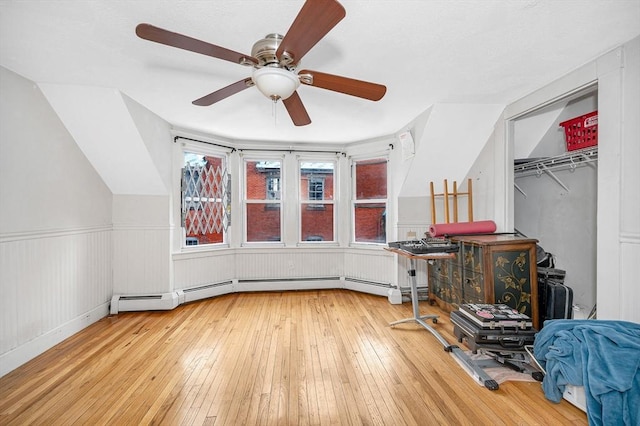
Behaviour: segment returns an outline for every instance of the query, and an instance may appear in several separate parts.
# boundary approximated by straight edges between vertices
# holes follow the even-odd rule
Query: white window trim
[[[248,246],[255,247],[264,245],[271,246],[284,246],[284,235],[285,217],[284,212],[286,193],[286,163],[284,155],[275,156],[269,153],[262,155],[258,152],[254,152],[249,155],[241,157],[242,165],[242,176],[240,176],[242,192],[241,204],[242,212],[242,246]],[[260,162],[262,161],[278,161],[280,164],[280,200],[267,200],[265,192],[265,198],[261,200],[249,200],[247,192],[247,162]],[[247,217],[246,213],[248,204],[277,204],[281,207],[279,208],[280,216],[280,241],[247,241]]]
[[[330,154],[325,156],[298,156],[297,161],[296,185],[298,194],[297,201],[298,231],[297,230],[298,240],[298,245],[333,245],[337,244],[338,230],[338,214],[339,204],[337,198],[339,183],[339,160]],[[332,190],[333,196],[331,200],[303,200],[301,184],[302,180],[302,171],[301,164],[304,162],[324,162],[333,164],[333,186]],[[315,204],[324,205],[329,204],[333,205],[333,236],[331,241],[310,241],[302,240],[302,208],[303,204]],[[326,189],[326,181],[325,183],[325,191]]]
[[[223,242],[217,243],[190,245],[186,245],[186,230],[182,223],[182,171],[184,167],[184,162],[185,154],[188,153],[205,156],[213,156],[223,158],[226,170],[230,171],[230,155],[227,149],[188,142],[182,142],[180,152],[180,161],[178,169],[178,195],[179,205],[178,209],[179,215],[179,223],[181,234],[180,248],[181,252],[207,251],[212,249],[229,248],[229,243],[228,241],[229,235],[227,231],[223,231]],[[233,180],[233,176],[230,178]]]
[[[389,233],[389,219],[385,223],[385,235],[386,237],[384,242],[370,242],[356,241],[355,210],[355,206],[358,204],[384,203],[386,207],[387,217],[389,212],[389,204],[390,160],[388,151],[381,153],[357,156],[352,156],[349,158],[350,162],[349,166],[351,175],[350,216],[351,229],[350,238],[350,246],[357,247],[375,247],[386,246]],[[358,200],[356,197],[356,178],[355,169],[356,163],[378,159],[385,160],[387,164],[386,170],[387,192],[387,198],[373,199]]]

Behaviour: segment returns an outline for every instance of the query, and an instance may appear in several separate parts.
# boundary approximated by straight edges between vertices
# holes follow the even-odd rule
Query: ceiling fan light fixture
[[[289,98],[296,90],[300,84],[298,76],[292,72],[278,67],[263,67],[253,71],[252,79],[256,87],[267,97],[274,100]]]

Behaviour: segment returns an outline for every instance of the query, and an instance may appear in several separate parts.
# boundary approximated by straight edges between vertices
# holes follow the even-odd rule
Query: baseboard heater
[[[126,311],[168,310],[172,310],[180,304],[184,302],[184,294],[180,291],[173,291],[175,292],[151,295],[114,295],[111,300],[110,309],[110,314],[113,315]]]
[[[391,288],[391,284],[390,283],[386,283],[378,282],[367,280],[355,278],[346,277],[345,280],[346,281],[350,282],[363,284],[377,286],[387,288]]]
[[[147,295],[114,295],[111,300],[110,309],[110,314],[114,315],[120,312],[135,311],[168,310],[174,309],[181,304],[229,293],[233,291],[231,281],[212,284],[166,293]]]
[[[234,287],[234,291],[241,292],[264,291],[279,291],[302,290],[311,290],[335,288],[342,288],[342,283],[340,277],[310,277],[303,278],[245,279],[238,280]]]
[[[109,312],[113,316],[120,312],[137,311],[148,311],[171,310],[182,304],[235,292],[261,291],[313,290],[318,289],[341,288],[373,294],[386,296],[391,284],[351,278],[331,277],[314,278],[253,279],[240,280],[236,282],[228,281],[165,293],[142,295],[114,295],[111,300]]]
[[[324,280],[331,281],[340,280],[340,277],[306,277],[304,278],[277,278],[255,279],[240,279],[237,281],[243,283],[262,282],[299,282],[326,281]]]
[[[389,297],[389,293],[393,287],[388,283],[384,283],[361,279],[348,277],[345,277],[344,282],[344,288],[350,290],[370,294]]]

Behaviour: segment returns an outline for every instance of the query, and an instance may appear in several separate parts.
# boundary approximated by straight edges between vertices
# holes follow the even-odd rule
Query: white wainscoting
[[[182,290],[230,282],[265,282],[284,281],[288,282],[323,279],[338,279],[344,275],[344,249],[266,248],[244,248],[240,249],[223,249],[219,250],[186,252],[174,255],[174,289]],[[249,288],[246,284],[242,286],[245,291]]]
[[[111,227],[50,231],[36,233],[4,235],[0,236],[0,287],[2,294],[0,302],[0,377],[99,319],[107,315],[109,302],[112,292],[112,242]]]
[[[401,256],[397,256],[398,274],[397,282],[400,289],[407,291],[410,289],[410,278],[408,272],[411,266],[408,258]],[[426,288],[428,285],[428,265],[427,261],[421,260],[416,260],[416,281],[418,288]]]
[[[113,264],[114,268],[113,285],[113,293],[118,294],[148,294],[163,293],[172,291],[170,277],[171,258],[170,253],[170,246],[171,228],[161,226],[153,227],[131,226],[114,226],[113,235]]]
[[[174,288],[187,294],[192,291],[202,294],[222,294],[238,291],[290,290],[303,289],[344,288],[387,296],[390,287],[395,287],[395,260],[393,255],[381,248],[375,249],[313,248],[249,248],[185,252],[174,255]]]
[[[379,249],[360,250],[355,248],[346,250],[344,255],[345,259],[345,267],[344,276],[348,279],[357,280],[392,286],[395,286],[395,277],[396,273],[395,260],[396,256],[380,247]]]
[[[262,280],[285,279],[316,278],[339,277],[343,276],[344,261],[343,249],[303,248],[298,247],[291,249],[286,248],[274,249],[240,249],[236,255],[236,279],[241,280]]]
[[[235,250],[231,249],[224,249],[223,250],[196,252],[188,252],[174,255],[174,290],[181,290],[208,286],[231,281],[235,279],[236,269],[236,257]]]

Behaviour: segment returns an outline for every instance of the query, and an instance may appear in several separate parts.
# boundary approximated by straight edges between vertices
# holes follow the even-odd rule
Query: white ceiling
[[[250,75],[250,68],[139,39],[134,32],[136,24],[144,22],[250,55],[253,43],[270,32],[286,33],[302,5],[302,0],[134,0],[97,0],[17,1],[0,0],[0,65],[38,83],[96,87],[117,89],[179,128],[235,139],[310,143],[358,141],[395,134],[433,104],[448,103],[475,104],[508,104],[640,34],[640,0],[341,0],[347,16],[304,57],[301,67],[387,85],[387,93],[381,101],[373,102],[308,86],[297,89],[313,122],[309,126],[294,127],[281,103],[276,106],[252,87],[209,107],[193,106],[191,101]]]

